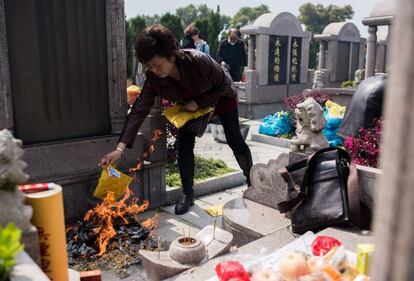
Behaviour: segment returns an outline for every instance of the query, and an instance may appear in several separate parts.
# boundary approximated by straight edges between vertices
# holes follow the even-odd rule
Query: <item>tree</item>
[[[248,24],[250,24],[254,22],[260,15],[270,12],[268,6],[263,4],[262,5],[255,7],[244,7],[240,8],[238,12],[234,15],[230,22],[232,26],[238,27],[239,28]]]
[[[207,41],[210,47],[210,55],[214,58],[215,58],[218,46],[218,42],[219,43],[217,39],[222,27],[221,24],[220,8],[218,5],[216,11],[217,12],[211,11],[208,20],[208,34]]]
[[[152,16],[144,15],[146,16],[142,16],[145,18],[146,25],[149,26],[154,25],[152,24],[160,23],[160,16],[156,14]]]
[[[202,20],[208,18],[209,15],[212,10],[213,9],[208,8],[206,4],[204,4],[196,6],[192,4],[189,5],[185,7],[181,7],[176,9],[176,15],[181,18],[182,22],[184,28],[197,20]]]
[[[181,24],[181,19],[177,16],[170,13],[167,13],[160,17],[160,24],[170,29],[176,38],[179,40],[183,37],[183,28]]]
[[[197,19],[195,22],[195,26],[199,29],[201,36],[201,38],[207,41],[209,30],[208,31],[209,23],[209,19],[207,18],[203,18],[201,19]]]
[[[330,5],[326,8],[319,4],[306,3],[299,7],[299,13],[298,20],[306,26],[306,30],[312,32],[312,38],[310,43],[309,58],[309,68],[316,68],[316,62],[317,54],[319,50],[319,44],[313,40],[313,36],[317,34],[321,34],[326,26],[331,23],[336,22],[342,22],[353,17],[354,13],[352,7],[348,5],[341,7],[334,5]]]
[[[126,44],[126,49],[127,71],[127,77],[132,77],[133,73],[133,69],[134,51],[133,52],[135,37],[136,39],[137,34],[146,27],[145,20],[146,19],[142,16],[137,16],[134,18],[132,18],[125,21]]]

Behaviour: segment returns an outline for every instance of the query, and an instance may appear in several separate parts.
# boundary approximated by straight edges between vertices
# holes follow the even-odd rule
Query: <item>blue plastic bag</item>
[[[327,140],[328,140],[331,147],[336,147],[340,145],[342,145],[342,139],[336,134],[339,129],[340,125],[342,121],[342,118],[338,117],[332,117],[329,113],[329,112],[325,107],[324,112],[324,116],[326,123],[325,127],[322,131]]]
[[[276,113],[272,116],[273,115],[267,115],[262,121],[259,127],[259,133],[262,134],[273,136],[279,136],[285,134],[287,134],[293,132],[293,127],[291,123],[289,114],[290,113],[281,111]]]

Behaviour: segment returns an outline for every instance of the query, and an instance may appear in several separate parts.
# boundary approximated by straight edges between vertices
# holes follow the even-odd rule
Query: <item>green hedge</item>
[[[195,183],[205,179],[212,177],[218,176],[232,172],[237,170],[230,168],[226,165],[224,161],[210,158],[206,159],[199,156],[195,156],[195,173],[194,177]],[[166,164],[166,184],[171,187],[180,186],[182,185],[177,164]]]

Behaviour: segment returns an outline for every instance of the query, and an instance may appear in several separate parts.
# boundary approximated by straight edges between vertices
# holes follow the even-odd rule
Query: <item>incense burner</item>
[[[196,265],[200,263],[204,259],[206,255],[206,251],[205,246],[199,239],[190,237],[179,237],[172,242],[169,248],[169,257],[173,260],[181,264],[185,264]]]

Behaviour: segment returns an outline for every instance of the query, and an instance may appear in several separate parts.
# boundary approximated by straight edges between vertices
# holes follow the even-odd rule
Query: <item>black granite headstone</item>
[[[287,48],[288,36],[269,35],[269,47],[268,80],[268,84],[286,84],[287,66]]]

